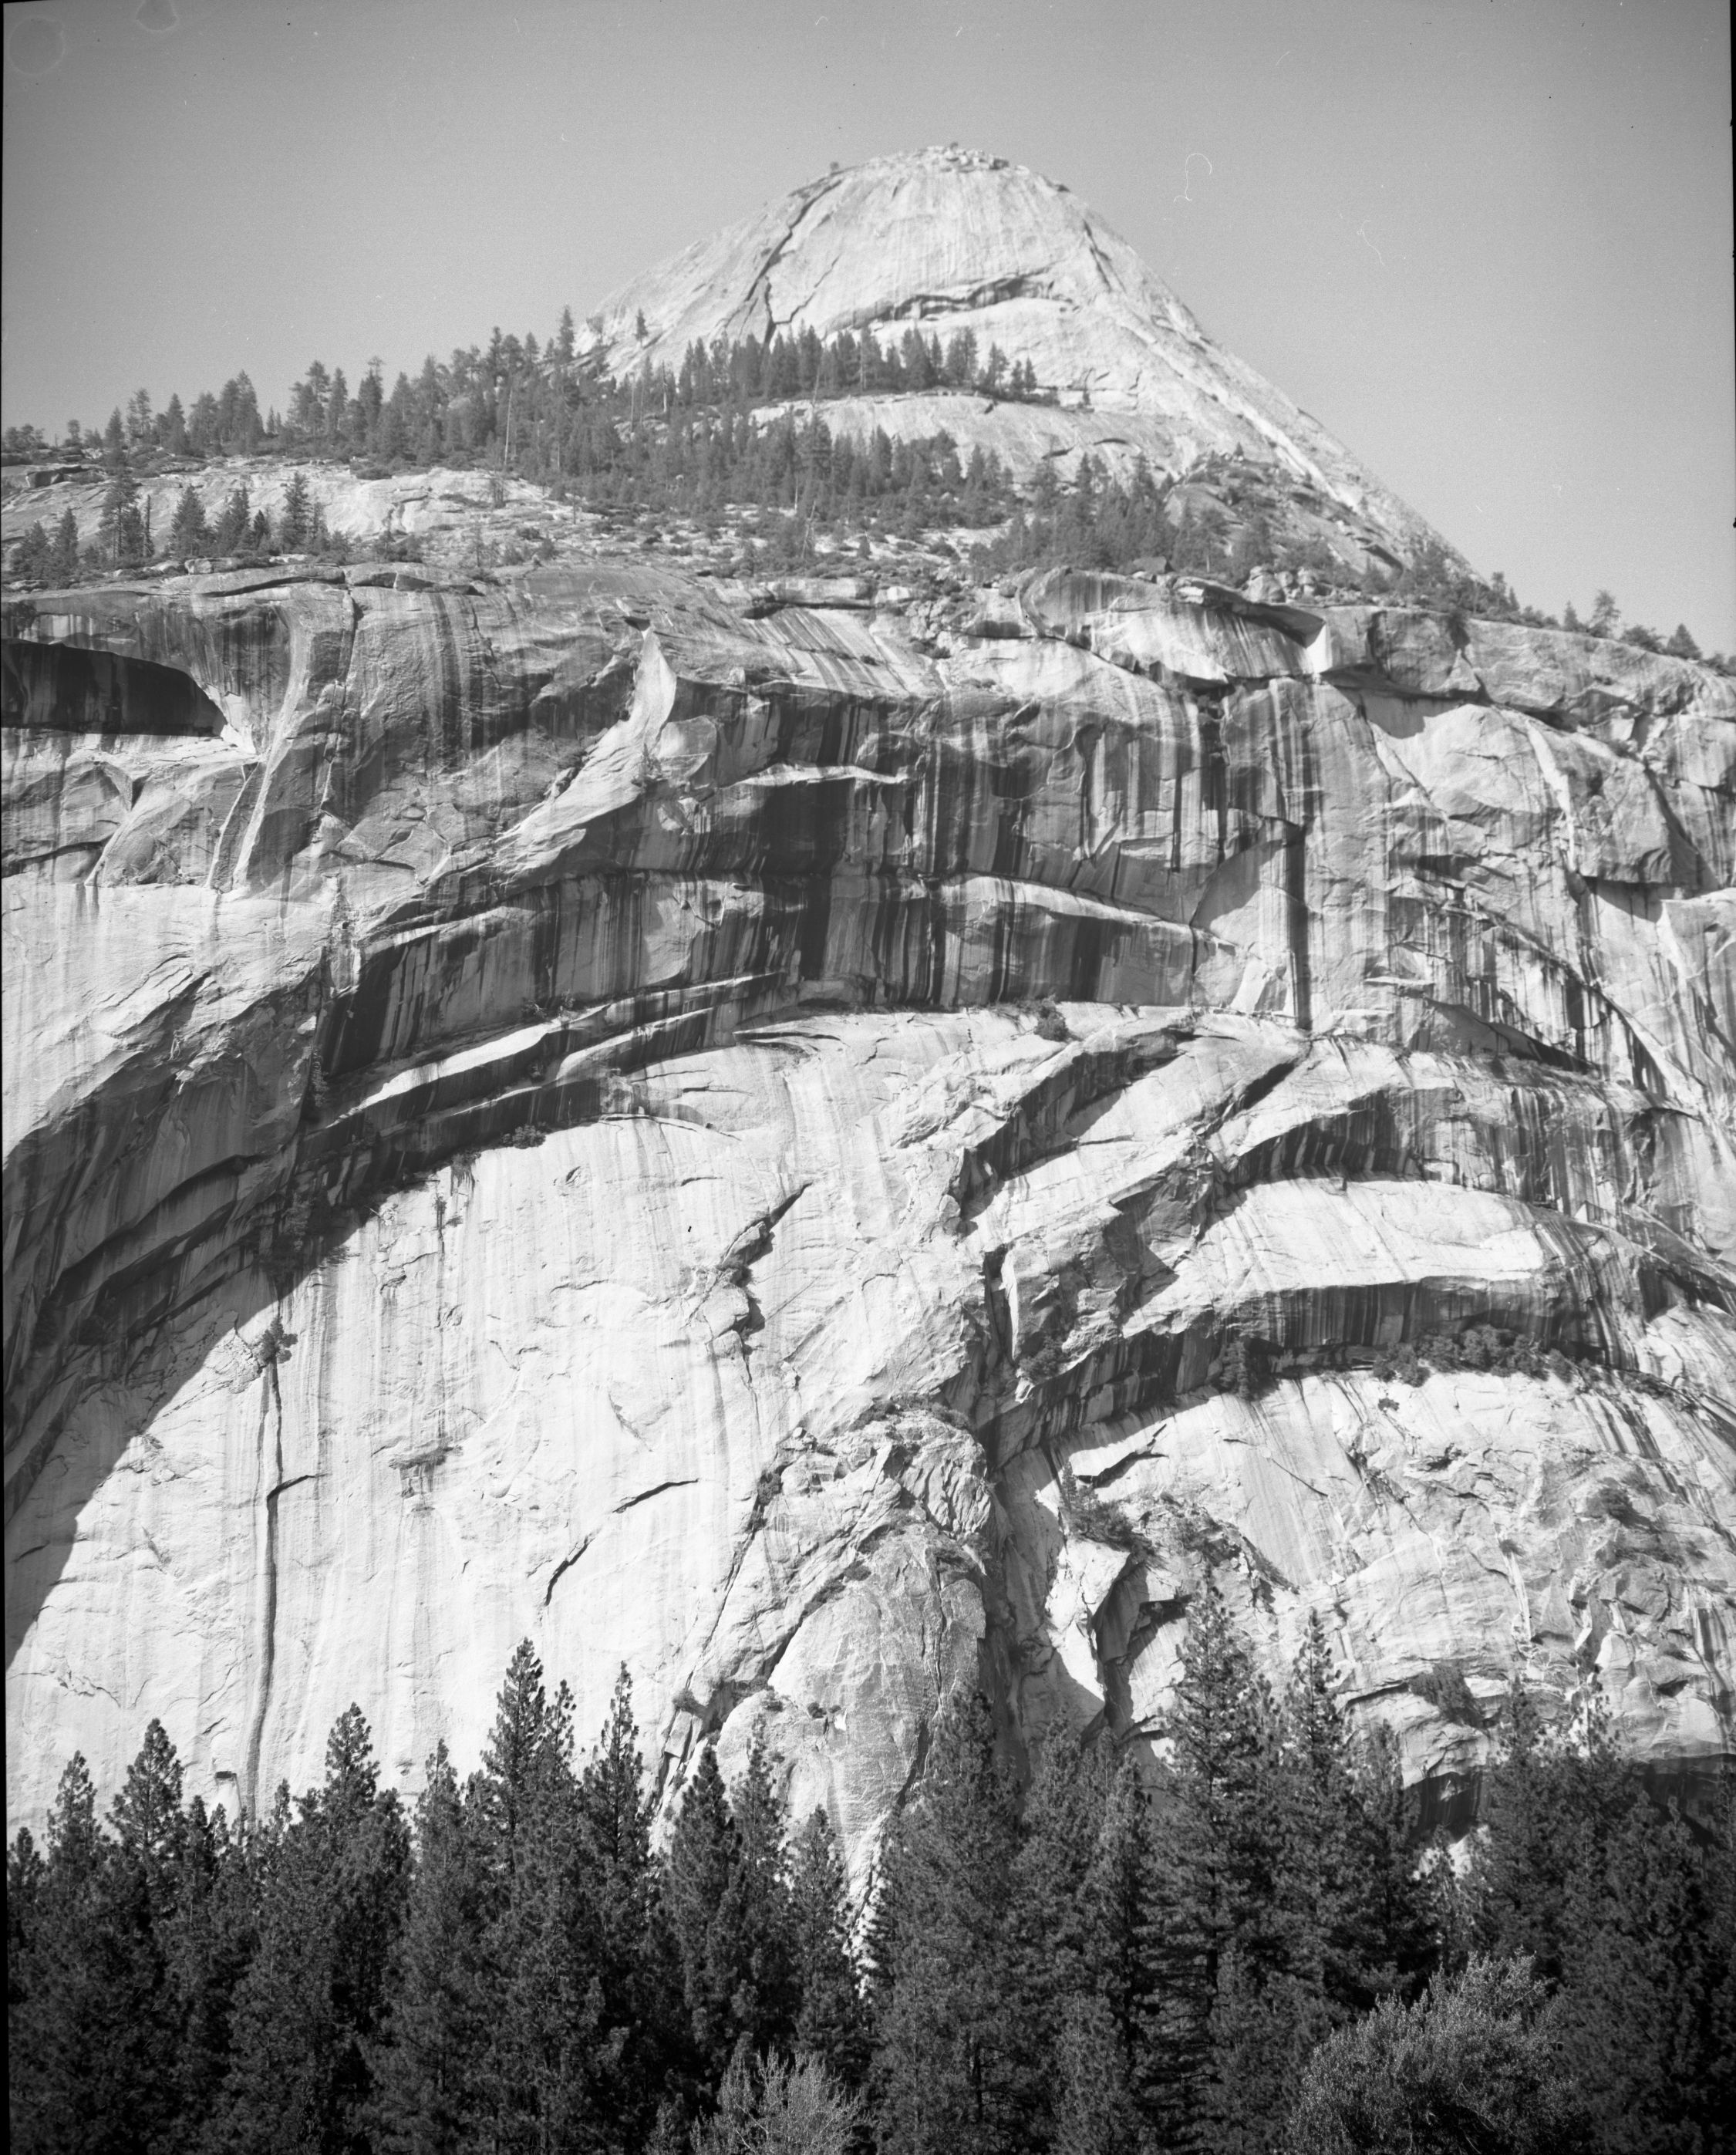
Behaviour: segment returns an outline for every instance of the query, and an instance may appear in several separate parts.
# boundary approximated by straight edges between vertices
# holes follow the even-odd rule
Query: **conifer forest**
[[[482,1765],[462,1782],[442,1746],[413,1804],[382,1784],[365,1719],[352,1707],[330,1733],[324,1784],[238,1819],[184,1798],[177,1755],[156,1722],[105,1809],[79,1758],[69,1762],[41,1849],[22,1830],[8,1851],[8,1999],[12,2143],[24,2155],[166,2155],[171,2151],[648,2151],[1115,2155],[1115,2151],[1583,2150],[1619,2155],[1727,2148],[1736,2115],[1736,1870],[1731,1815],[1692,1821],[1647,1792],[1594,1702],[1572,1733],[1546,1732],[1523,1690],[1509,1696],[1477,1830],[1457,1851],[1417,1837],[1386,1742],[1353,1735],[1340,1709],[1325,1634],[1314,1619],[1281,1697],[1271,1695],[1210,1581],[1192,1603],[1175,1702],[1147,1758],[1110,1738],[1054,1735],[1016,1770],[983,1698],[959,1699],[857,1902],[826,1813],[787,1816],[758,1743],[732,1786],[702,1748],[661,1835],[625,1675],[594,1743],[576,1743],[569,1698],[522,1645],[506,1671]]]
[[[840,400],[962,392],[999,405],[1059,402],[1031,363],[960,330],[944,342],[913,325],[883,342],[870,328],[822,340],[813,330],[691,344],[679,369],[649,364],[612,375],[580,342],[570,308],[545,341],[499,332],[386,384],[382,361],[371,360],[352,388],[343,367],[310,361],[281,408],[264,410],[245,370],[185,404],[177,392],[159,408],[142,387],[99,427],[69,420],[57,446],[33,427],[8,429],[4,453],[14,463],[61,457],[100,463],[105,476],[100,532],[83,546],[73,514],[28,528],[5,557],[7,585],[68,586],[157,562],[245,565],[287,555],[346,561],[351,542],[332,531],[300,476],[274,520],[253,504],[244,477],[204,484],[205,471],[238,458],[343,464],[361,479],[438,466],[513,475],[607,517],[690,518],[703,530],[746,516],[743,569],[811,568],[822,540],[836,563],[837,544],[965,533],[975,572],[988,577],[1060,564],[1113,572],[1157,559],[1177,571],[1240,579],[1262,567],[1308,572],[1342,586],[1346,569],[1322,543],[1288,540],[1268,524],[1259,477],[1235,458],[1204,459],[1180,483],[1139,461],[1120,478],[1088,453],[1067,482],[1046,466],[1022,487],[992,452],[960,450],[945,427],[911,439],[832,429],[823,413]],[[1703,654],[1682,624],[1667,635],[1622,617],[1611,593],[1600,591],[1587,618],[1523,606],[1502,575],[1472,579],[1438,546],[1427,545],[1393,575],[1360,581],[1411,603],[1584,632],[1732,669],[1724,653]],[[151,531],[140,506],[140,473],[183,473],[184,485],[168,530]],[[402,538],[375,552],[415,554]]]

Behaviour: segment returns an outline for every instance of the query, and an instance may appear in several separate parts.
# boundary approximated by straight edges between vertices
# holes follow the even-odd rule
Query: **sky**
[[[635,272],[838,163],[952,140],[1031,166],[1065,183],[1132,243],[1213,335],[1312,412],[1474,562],[1550,612],[1609,587],[1629,618],[1736,651],[1736,328],[1733,328],[1729,21],[1722,0],[36,0],[4,8],[4,422],[99,424],[137,387],[190,398],[245,367],[265,404],[279,404],[307,363],[407,369],[502,329],[545,336],[568,303],[581,319]]]

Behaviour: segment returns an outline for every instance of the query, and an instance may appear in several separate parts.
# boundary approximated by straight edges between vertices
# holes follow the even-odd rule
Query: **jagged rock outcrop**
[[[608,563],[475,586],[389,568],[98,586],[12,609],[5,735],[9,1719],[14,1807],[33,1815],[74,1744],[113,1780],[148,1712],[162,1714],[201,1787],[244,1799],[314,1773],[329,1722],[355,1696],[407,1778],[438,1736],[473,1752],[510,1646],[528,1631],[594,1720],[622,1659],[668,1773],[709,1731],[732,1753],[764,1719],[803,1802],[829,1799],[859,1855],[917,1763],[941,1692],[981,1665],[1017,1733],[1099,1715],[1137,1728],[1160,1704],[1192,1582],[1213,1564],[1274,1659],[1314,1608],[1443,1815],[1478,1760],[1481,1717],[1516,1666],[1562,1695],[1597,1669],[1641,1752],[1691,1782],[1727,1744],[1736,1568],[1731,929],[1736,695],[1715,673],[1589,639],[1388,610],[1305,614],[1205,587],[1057,573],[919,612],[876,604],[865,581],[747,588]]]

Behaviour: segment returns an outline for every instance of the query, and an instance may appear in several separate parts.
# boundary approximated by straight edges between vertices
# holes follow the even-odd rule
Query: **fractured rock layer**
[[[745,589],[607,562],[477,586],[379,569],[269,572],[84,589],[9,610],[5,762],[8,1656],[13,1808],[34,1818],[74,1747],[110,1784],[157,1712],[204,1791],[248,1801],[315,1775],[329,1723],[355,1697],[407,1780],[438,1738],[474,1756],[510,1646],[528,1633],[594,1723],[623,1660],[668,1785],[709,1733],[730,1763],[764,1722],[801,1805],[828,1801],[862,1866],[953,1683],[981,1675],[1016,1743],[1055,1722],[1151,1727],[1202,1566],[1216,1569],[1274,1666],[1319,1610],[1364,1708],[1393,1721],[1429,1805],[1451,1816],[1513,1669],[1564,1697],[1596,1670],[1641,1755],[1691,1785],[1727,1748],[1733,1655],[1736,694],[1711,671],[1586,638],[1390,609],[1302,613],[1202,586],[1051,572],[938,628],[845,583]]]

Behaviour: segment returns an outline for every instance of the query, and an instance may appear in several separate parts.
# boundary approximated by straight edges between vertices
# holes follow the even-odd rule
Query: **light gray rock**
[[[970,330],[985,360],[992,344],[1032,366],[1059,403],[996,405],[957,392],[840,399],[819,407],[833,431],[864,438],[878,425],[895,438],[950,431],[964,453],[991,448],[1022,479],[1046,462],[1066,470],[1087,450],[1124,473],[1142,455],[1154,468],[1180,473],[1207,455],[1239,455],[1343,511],[1399,560],[1436,539],[1425,523],[1287,397],[1208,338],[1184,305],[1125,243],[1064,187],[1022,166],[955,146],[873,160],[817,180],[638,277],[607,299],[595,318],[594,349],[612,373],[629,375],[645,363],[679,370],[692,343],[813,331],[822,340],[867,329],[895,343],[914,323],[926,339]]]
[[[1625,676],[1631,734],[1582,708],[1608,649],[1379,611],[1319,617],[1177,581],[1047,576],[960,607],[1013,627],[930,656],[860,587],[736,591],[607,561],[479,587],[279,573],[44,594],[19,643],[173,671],[219,735],[7,728],[5,996],[9,1734],[14,1815],[37,1818],[74,1747],[111,1784],[156,1712],[204,1793],[246,1801],[315,1775],[328,1724],[355,1697],[407,1781],[438,1738],[474,1756],[510,1649],[528,1634],[594,1722],[623,1660],[668,1791],[709,1733],[730,1765],[763,1723],[799,1804],[829,1803],[862,1871],[950,1687],[986,1680],[1027,1734],[1057,1720],[1146,1729],[1165,1697],[1189,1593],[1213,1566],[1274,1668],[1314,1610],[1329,1621],[1358,1709],[1392,1721],[1431,1815],[1459,1815],[1490,1702],[1517,1668],[1563,1700],[1598,1672],[1639,1754],[1692,1790],[1728,1746],[1736,1516],[1729,756],[1721,682],[1677,663]]]

